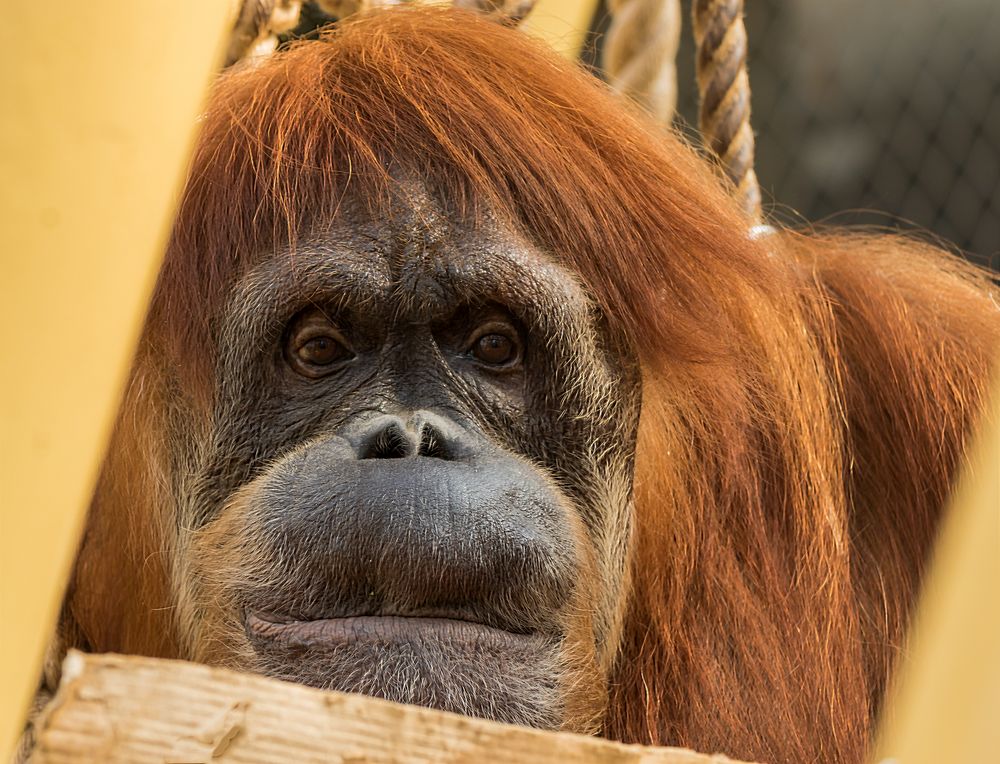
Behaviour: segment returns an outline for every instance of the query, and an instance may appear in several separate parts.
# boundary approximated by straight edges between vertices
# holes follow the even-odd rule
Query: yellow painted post
[[[544,39],[554,48],[567,57],[575,58],[580,55],[590,23],[597,6],[597,0],[539,0],[522,25],[523,29]]]
[[[915,626],[900,676],[886,706],[875,761],[891,761],[900,764],[968,764],[1000,761],[1000,382],[998,378],[990,416],[957,493],[936,552],[929,578],[922,594]]]
[[[129,0],[90,0],[76,3],[17,2],[4,5],[0,27],[0,285],[0,492],[0,759],[12,750],[38,675],[40,660],[47,642],[162,247],[205,88],[221,54],[223,35],[233,11],[233,0],[177,0],[162,4]]]

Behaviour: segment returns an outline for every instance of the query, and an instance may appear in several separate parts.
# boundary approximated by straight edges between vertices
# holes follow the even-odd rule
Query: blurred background
[[[756,167],[767,211],[785,223],[820,222],[925,230],[964,250],[971,260],[1000,271],[1000,0],[746,0],[746,20],[754,128],[757,135]],[[690,21],[686,17],[678,60],[679,116],[683,128],[693,134],[698,115]],[[592,19],[585,61],[597,65],[610,16],[603,0]]]

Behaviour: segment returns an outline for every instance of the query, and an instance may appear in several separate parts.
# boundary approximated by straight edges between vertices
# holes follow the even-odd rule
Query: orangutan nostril
[[[380,429],[363,448],[359,455],[359,459],[394,459],[405,458],[414,454],[416,450],[410,436],[399,423],[393,422]]]
[[[418,455],[430,458],[444,459],[448,458],[448,451],[439,433],[431,425],[425,425],[421,431]]]

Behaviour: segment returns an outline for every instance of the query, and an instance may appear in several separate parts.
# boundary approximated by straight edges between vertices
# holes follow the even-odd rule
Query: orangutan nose
[[[356,451],[357,459],[397,459],[419,457],[453,460],[468,450],[461,442],[461,433],[444,419],[428,411],[418,411],[407,419],[393,415],[383,415],[369,421],[349,438]]]

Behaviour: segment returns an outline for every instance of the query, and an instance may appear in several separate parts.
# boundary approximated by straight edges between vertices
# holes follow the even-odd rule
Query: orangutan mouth
[[[358,616],[299,621],[286,621],[277,616],[249,613],[245,616],[247,632],[253,641],[300,649],[325,648],[362,643],[389,645],[403,643],[435,642],[466,646],[477,645],[528,647],[532,642],[544,643],[544,637],[534,633],[517,633],[475,622],[444,617]]]

